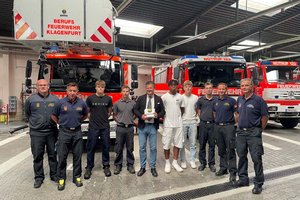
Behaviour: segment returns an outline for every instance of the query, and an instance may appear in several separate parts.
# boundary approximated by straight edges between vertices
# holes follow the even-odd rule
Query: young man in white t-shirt
[[[183,87],[185,93],[182,95],[184,100],[185,107],[185,111],[183,115],[182,114],[183,126],[183,133],[184,141],[186,141],[188,136],[189,139],[190,147],[190,162],[191,168],[195,169],[196,167],[195,161],[196,157],[196,147],[197,125],[197,109],[196,104],[198,100],[198,96],[192,94],[193,83],[188,80],[184,82]],[[183,142],[183,147],[180,151],[181,166],[183,169],[187,168],[185,152],[185,145]]]
[[[169,160],[170,154],[170,147],[173,142],[173,146],[174,144],[173,151],[173,160],[172,165],[178,172],[182,172],[183,170],[178,164],[177,160],[179,153],[179,149],[182,148],[184,139],[183,140],[182,125],[182,117],[181,117],[184,112],[184,104],[183,97],[177,93],[178,87],[178,80],[171,80],[168,82],[169,92],[165,94],[161,97],[165,108],[164,128],[162,140],[166,162],[165,169],[166,174],[171,172],[171,165]]]

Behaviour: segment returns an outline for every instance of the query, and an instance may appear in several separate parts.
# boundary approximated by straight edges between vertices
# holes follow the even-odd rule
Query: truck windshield
[[[239,87],[240,85],[240,81],[245,68],[245,63],[227,62],[190,62],[188,67],[189,69],[189,79],[194,83],[192,84],[196,87],[204,87],[205,82],[211,82],[214,86],[218,86],[216,85],[221,82],[228,84],[228,87]]]
[[[98,80],[104,80],[106,83],[106,91],[120,91],[122,83],[122,76],[121,63],[112,61],[76,60],[70,60],[48,60],[53,67],[52,72],[51,81],[52,90],[57,91],[63,90],[66,84],[70,82],[74,82],[78,83],[80,92],[95,92],[95,82]]]
[[[299,67],[287,66],[267,66],[266,69],[266,75],[268,82],[300,82],[300,71]]]

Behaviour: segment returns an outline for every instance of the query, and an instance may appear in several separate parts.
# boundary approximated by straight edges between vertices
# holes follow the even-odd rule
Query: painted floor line
[[[263,142],[263,146],[270,149],[275,150],[275,151],[282,150],[282,148],[278,147],[275,146],[268,143]]]
[[[1,164],[0,167],[0,176],[2,175],[20,163],[27,158],[32,155],[31,150],[31,148],[29,148],[24,151],[13,157],[7,161]]]
[[[162,191],[160,192],[147,194],[134,197],[128,199],[133,200],[148,199],[152,199],[160,197],[174,194],[187,191],[190,190],[206,187],[210,186],[224,183],[228,182],[228,176],[224,177],[224,178],[203,183],[189,186],[186,187],[174,188],[171,190]],[[276,172],[293,168],[298,167],[300,166],[300,163],[296,163],[294,164],[285,166],[281,166],[279,167],[266,170],[264,170],[264,174],[266,174]],[[250,173],[249,172],[249,177],[253,177],[254,176],[254,172]],[[246,189],[252,190],[252,187],[246,187]]]
[[[298,145],[299,146],[300,146],[300,142],[289,139],[282,137],[267,133],[263,132],[263,135],[266,136],[281,140],[287,142]]]
[[[231,196],[241,194],[239,193],[250,192],[250,194],[253,187],[254,186],[251,186],[247,187],[243,187],[231,190],[218,193],[214,194],[199,198],[193,199],[196,200],[208,199],[212,200],[217,199],[221,199],[225,197],[229,197]],[[267,182],[266,183],[264,187],[263,185],[263,193],[265,189],[268,189],[265,187],[270,187],[270,186],[278,184],[300,178],[300,174],[295,174],[293,175],[292,175],[280,178]]]
[[[0,146],[2,146],[13,141],[25,136],[26,136],[26,135],[28,131],[24,131],[26,132],[23,132],[14,136],[8,138],[1,141],[0,142]]]
[[[72,170],[73,168],[73,164],[69,164],[67,168],[67,170]]]

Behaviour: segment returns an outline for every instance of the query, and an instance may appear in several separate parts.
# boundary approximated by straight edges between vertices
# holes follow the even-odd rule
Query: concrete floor
[[[100,166],[101,156],[100,152],[96,153],[95,166],[91,180],[83,180],[84,187],[78,188],[71,182],[72,178],[72,155],[70,154],[68,160],[68,179],[66,182],[66,189],[61,192],[57,191],[57,185],[53,182],[49,180],[49,172],[46,155],[44,165],[46,178],[41,188],[37,189],[33,188],[33,178],[32,157],[30,149],[30,139],[28,134],[22,133],[11,135],[5,131],[0,134],[0,184],[1,186],[0,199],[41,199],[45,200],[50,199],[127,199],[151,199],[186,191],[218,184],[226,183],[229,176],[217,177],[206,168],[203,172],[188,167],[183,173],[179,173],[172,169],[170,174],[164,174],[164,161],[160,135],[158,138],[157,170],[159,175],[157,178],[152,177],[149,168],[142,177],[138,177],[129,173],[124,166],[120,175],[113,175],[108,178],[104,176],[103,171]],[[300,166],[300,128],[299,126],[291,130],[283,129],[281,126],[270,124],[264,132],[264,140],[265,154],[263,158],[265,175],[266,174]],[[254,195],[250,192],[253,186],[229,190],[205,196],[198,199],[220,199],[224,200],[239,199],[270,199],[274,200],[291,199],[300,199],[300,174],[293,174],[270,181],[265,182],[263,193],[260,195]],[[135,139],[135,149],[134,154],[136,159],[135,167],[137,172],[140,167],[138,149],[138,137],[136,134]],[[81,166],[85,167],[86,161],[86,155],[84,152]],[[249,170],[250,176],[253,176],[253,167],[250,161]],[[110,156],[112,166],[115,154],[111,151]],[[216,161],[218,165],[218,157],[216,154]],[[111,169],[113,172],[113,165]]]

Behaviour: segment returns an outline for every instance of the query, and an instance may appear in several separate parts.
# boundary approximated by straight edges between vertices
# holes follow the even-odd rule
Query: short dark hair
[[[178,81],[175,79],[173,79],[168,82],[168,86],[173,85],[171,84],[178,85]]]
[[[121,91],[124,89],[129,89],[130,91],[130,87],[128,85],[124,85],[121,87]]]
[[[67,87],[77,87],[78,89],[78,84],[75,82],[71,82],[67,84]]]
[[[155,85],[156,84],[152,81],[147,81],[145,84],[146,86],[152,84],[154,87]]]
[[[205,87],[209,85],[213,86],[213,83],[209,82],[207,82],[204,84],[204,88]]]
[[[227,90],[228,86],[226,83],[222,82],[221,82],[219,83],[218,83],[217,87],[220,85],[224,85]]]
[[[103,80],[99,80],[95,82],[95,87],[99,85],[100,86],[105,87],[106,85],[105,81]]]

